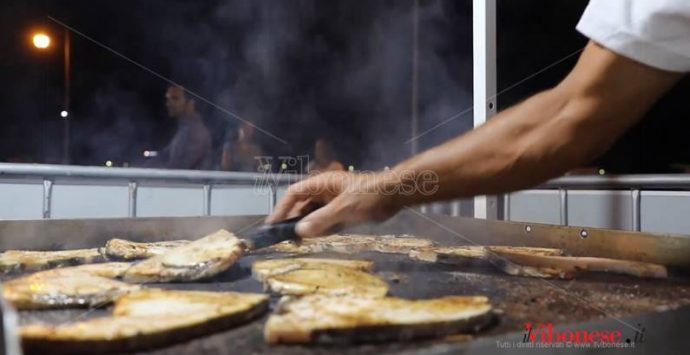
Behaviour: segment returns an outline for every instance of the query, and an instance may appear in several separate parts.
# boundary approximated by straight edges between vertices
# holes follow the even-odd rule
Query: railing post
[[[277,188],[275,184],[271,183],[270,185],[269,183],[269,214],[273,213],[275,205],[277,202]]]
[[[632,226],[634,231],[641,231],[641,191],[638,189],[631,189],[632,213]]]
[[[510,221],[510,217],[511,209],[510,205],[511,199],[511,194],[507,192],[504,196],[504,203],[503,207],[504,211],[503,218],[504,221]]]
[[[48,179],[43,179],[43,208],[42,215],[45,220],[51,218],[52,198],[52,193],[53,181]]]
[[[137,212],[136,208],[137,202],[137,195],[138,183],[135,181],[130,181],[128,185],[128,217],[132,218],[137,216]]]
[[[209,184],[204,184],[203,187],[203,212],[202,212],[204,216],[210,216],[211,214],[211,206],[212,190],[212,186]]]
[[[568,225],[568,193],[567,189],[563,188],[559,189],[560,212],[560,224],[566,226]]]

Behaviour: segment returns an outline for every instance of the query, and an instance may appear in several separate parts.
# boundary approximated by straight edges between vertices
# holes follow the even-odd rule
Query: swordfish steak
[[[191,281],[214,276],[226,270],[240,258],[245,249],[244,241],[226,230],[220,230],[190,243],[181,245],[162,254],[144,260],[134,265],[125,272],[123,276],[124,281],[134,283],[176,282]]]
[[[278,311],[270,316],[264,328],[264,337],[269,344],[286,343],[349,343],[376,342],[430,338],[475,331],[489,324],[493,316],[488,298],[481,296],[448,296],[434,299],[418,300],[411,300],[389,297],[384,298],[338,297],[318,295],[311,295],[285,301],[280,305]]]
[[[51,353],[70,354],[125,353],[167,345],[231,328],[249,321],[263,314],[268,309],[268,296],[260,294],[224,292],[180,291],[153,289],[147,289],[120,297],[116,301],[112,316],[58,325],[52,325],[39,323],[25,326],[20,329],[23,348],[27,354],[47,354]]]
[[[103,261],[103,257],[99,253],[98,249],[84,249],[53,251],[38,251],[10,250],[0,253],[0,272],[6,274],[13,274],[25,272],[37,271],[66,266],[95,263]]]
[[[135,242],[127,240],[114,238],[108,241],[100,251],[103,256],[109,260],[134,260],[143,259],[163,254],[173,249],[190,243],[190,241],[184,240],[180,240],[153,242]]]
[[[129,267],[129,263],[101,263],[103,264],[84,265],[73,267],[61,268],[39,272],[3,283],[2,288],[4,298],[18,309],[40,309],[82,307],[98,307],[109,303],[120,295],[138,290],[139,286],[129,284],[111,279],[119,276]]]

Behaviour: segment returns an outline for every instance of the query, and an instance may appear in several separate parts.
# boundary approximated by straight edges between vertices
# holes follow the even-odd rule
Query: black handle
[[[298,240],[299,238],[295,230],[296,224],[305,216],[299,216],[292,218],[277,223],[264,225],[256,229],[255,231],[249,239],[252,243],[251,249],[258,249],[273,245],[288,240]]]

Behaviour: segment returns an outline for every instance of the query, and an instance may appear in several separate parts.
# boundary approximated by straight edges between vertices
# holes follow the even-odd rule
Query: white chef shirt
[[[614,52],[642,63],[663,70],[678,72],[690,72],[690,0],[591,0],[576,29],[589,38]]]

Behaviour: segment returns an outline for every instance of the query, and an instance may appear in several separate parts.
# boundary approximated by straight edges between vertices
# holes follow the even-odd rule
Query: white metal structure
[[[483,124],[496,113],[497,106],[496,101],[496,14],[496,0],[473,0],[473,96],[474,124],[475,128]],[[494,196],[476,196],[474,200],[474,218],[496,219],[498,215],[498,199]]]
[[[289,183],[297,181],[301,177],[296,175],[206,171],[89,167],[31,164],[10,164],[0,163],[0,219],[83,218],[162,217],[229,215],[260,215],[270,213],[276,200],[280,197]]]

